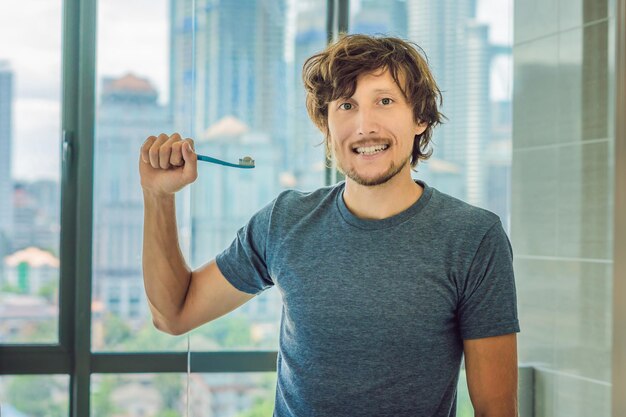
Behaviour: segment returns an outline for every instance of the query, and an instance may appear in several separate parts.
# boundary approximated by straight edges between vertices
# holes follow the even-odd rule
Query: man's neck
[[[374,186],[363,186],[346,177],[346,183],[343,198],[347,208],[356,216],[363,219],[382,219],[390,217],[400,213],[414,204],[421,196],[423,192],[423,188],[412,179],[409,171],[407,176],[404,172],[401,172],[385,184]]]

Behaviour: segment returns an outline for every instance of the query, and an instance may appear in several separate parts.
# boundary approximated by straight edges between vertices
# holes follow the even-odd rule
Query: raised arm
[[[197,157],[193,150],[193,141],[189,139],[182,140],[178,133],[171,136],[162,134],[157,137],[151,135],[142,146],[139,165],[144,198],[144,233],[142,262],[144,283],[155,326],[162,331],[172,334],[182,334],[202,324],[215,319],[233,310],[255,296],[239,291],[226,280],[213,260],[194,272],[189,268],[180,249],[176,224],[175,202],[174,193],[197,179]]]

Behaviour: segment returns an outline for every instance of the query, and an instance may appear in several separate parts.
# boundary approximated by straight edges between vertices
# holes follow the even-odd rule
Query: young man
[[[145,285],[156,328],[179,335],[232,311],[266,289],[276,284],[283,300],[278,360],[275,416],[423,416],[455,416],[456,389],[463,353],[471,398],[477,416],[512,417],[517,415],[517,368],[516,335],[518,328],[511,246],[496,214],[465,203],[411,178],[411,168],[431,154],[426,152],[432,129],[442,117],[437,108],[440,93],[424,59],[411,44],[398,39],[353,35],[344,37],[307,61],[303,71],[309,115],[326,136],[327,150],[346,177],[345,182],[309,193],[286,191],[254,215],[228,248],[200,269],[191,271],[183,259],[176,238],[174,193],[198,177],[192,140],[163,134],[149,137],[141,148],[140,169],[145,201],[145,222],[143,264]]]

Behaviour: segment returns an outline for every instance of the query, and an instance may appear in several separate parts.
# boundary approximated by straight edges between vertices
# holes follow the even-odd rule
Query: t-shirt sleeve
[[[520,332],[517,310],[516,293],[513,266],[513,254],[510,242],[499,220],[486,232],[472,261],[459,302],[458,315],[461,335],[462,339],[474,339]]]
[[[233,286],[241,291],[252,294],[257,294],[274,285],[268,271],[267,260],[267,241],[273,205],[272,202],[254,214],[246,225],[239,229],[234,240],[225,250],[216,256],[216,263],[221,272]]]

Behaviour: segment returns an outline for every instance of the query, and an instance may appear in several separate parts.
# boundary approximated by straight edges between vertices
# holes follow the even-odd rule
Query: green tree
[[[232,349],[252,346],[252,340],[250,330],[250,325],[249,321],[246,317],[238,315],[226,315],[197,329],[194,333],[194,337],[201,338],[214,343],[220,348],[225,349]]]
[[[112,391],[121,383],[121,378],[115,375],[102,375],[99,379],[98,383],[92,385],[92,405],[93,417],[109,417],[119,411],[112,402],[111,397]]]
[[[106,347],[113,347],[122,344],[130,339],[132,335],[132,329],[116,314],[107,314],[104,320],[104,341]]]
[[[54,303],[56,296],[57,298],[58,281],[54,280],[56,281],[51,281],[40,287],[37,294],[38,295],[46,299],[50,303]]]
[[[10,400],[12,405],[18,410],[32,417],[64,417],[68,415],[68,405],[67,401],[54,402],[55,393],[67,391],[67,386],[54,377],[42,376],[25,376],[11,377],[10,381],[7,388],[7,396]]]
[[[274,400],[265,398],[257,398],[253,406],[248,410],[244,412],[237,415],[236,417],[267,417],[272,416],[274,409]]]
[[[174,412],[176,415],[176,410],[179,409],[180,404],[180,400],[183,384],[181,374],[157,374],[154,380],[154,386],[160,394],[162,399],[164,408],[163,412],[170,411]],[[165,417],[165,415],[158,414],[161,417]]]

